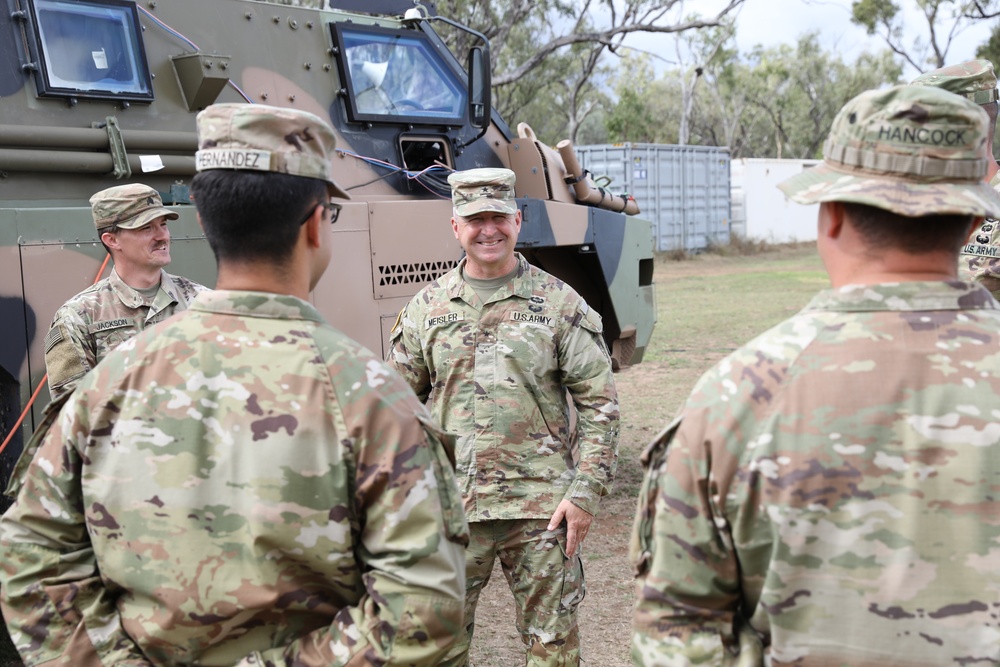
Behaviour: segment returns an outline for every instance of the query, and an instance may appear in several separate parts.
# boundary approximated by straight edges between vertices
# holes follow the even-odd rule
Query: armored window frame
[[[344,99],[348,120],[354,122],[383,123],[418,125],[464,125],[466,121],[468,93],[465,83],[438,51],[436,46],[421,31],[392,29],[379,26],[343,22],[329,24],[336,49],[338,70],[344,91]],[[381,45],[391,51],[398,47],[412,49],[411,53],[420,55],[427,67],[420,69],[420,73],[430,78],[431,82],[441,87],[441,96],[448,101],[448,108],[408,108],[395,105],[401,100],[390,100],[385,111],[377,112],[359,106],[359,96],[373,88],[368,80],[363,80],[351,66],[351,50],[358,46]],[[419,86],[422,95],[428,86]]]
[[[34,69],[38,96],[138,102],[151,102],[154,98],[150,75],[136,3],[125,0],[26,0],[30,18],[30,26],[25,31],[32,57],[37,65]],[[87,44],[102,46],[99,52],[94,47]],[[72,52],[81,57],[71,59]]]

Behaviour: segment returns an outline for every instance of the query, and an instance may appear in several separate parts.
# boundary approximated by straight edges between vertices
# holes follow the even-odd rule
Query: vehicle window
[[[144,55],[134,6],[105,0],[33,0],[36,30],[45,78],[45,90],[39,92],[57,95],[104,96],[131,99],[152,99],[150,81]]]
[[[402,117],[433,122],[463,120],[466,95],[463,83],[440,57],[421,33],[339,27],[337,29],[341,43],[342,62],[341,67],[349,92],[349,105],[358,120],[377,120],[381,117],[396,122]]]

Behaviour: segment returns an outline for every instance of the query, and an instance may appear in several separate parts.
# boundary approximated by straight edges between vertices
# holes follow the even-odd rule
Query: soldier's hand
[[[588,532],[594,516],[564,498],[560,503],[548,524],[548,530],[555,530],[565,518],[567,525],[567,556],[573,556],[578,546],[582,543]]]

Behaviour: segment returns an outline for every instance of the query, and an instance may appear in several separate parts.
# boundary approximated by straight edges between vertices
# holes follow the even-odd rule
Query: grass
[[[643,363],[620,372],[616,378],[622,410],[622,433],[614,492],[602,502],[601,512],[592,527],[583,552],[588,591],[580,616],[584,664],[606,667],[628,667],[632,600],[632,571],[627,553],[636,496],[643,476],[638,457],[642,449],[673,416],[700,375],[736,347],[796,312],[828,284],[813,244],[775,246],[749,242],[739,248],[678,257],[675,253],[657,255],[655,274],[658,322]],[[480,602],[471,656],[474,667],[507,667],[523,663],[523,649],[514,627],[514,613],[505,579],[497,569]],[[21,663],[0,648],[0,667]]]

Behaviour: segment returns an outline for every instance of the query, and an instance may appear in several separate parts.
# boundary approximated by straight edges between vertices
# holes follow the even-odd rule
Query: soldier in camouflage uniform
[[[2,611],[18,650],[29,665],[359,665],[437,665],[462,630],[466,525],[452,468],[451,444],[403,380],[375,356],[327,324],[306,299],[329,262],[338,205],[330,197],[347,197],[329,173],[336,137],[323,121],[309,113],[258,105],[213,105],[198,115],[199,172],[191,184],[201,222],[218,261],[218,290],[200,293],[187,311],[123,343],[79,383],[35,457],[15,504],[0,521],[0,576]]]
[[[514,250],[522,220],[514,195],[514,173],[506,169],[475,169],[450,175],[454,208],[451,226],[467,255],[456,268],[420,291],[404,309],[392,332],[388,361],[401,373],[447,431],[458,435],[457,472],[472,536],[467,556],[466,632],[444,665],[466,665],[477,601],[498,556],[515,598],[518,630],[527,650],[527,665],[577,665],[580,659],[576,609],[586,593],[579,550],[601,498],[609,492],[617,461],[619,410],[609,355],[603,340],[601,319],[570,286],[531,265]],[[568,392],[577,411],[576,441],[571,430]],[[579,447],[578,463],[574,461],[573,444]]]
[[[1000,528],[995,497],[1000,483],[1000,306],[982,286],[956,281],[956,258],[964,240],[982,217],[1000,212],[1000,198],[986,182],[987,115],[972,102],[934,88],[901,86],[865,93],[850,101],[835,118],[821,164],[786,181],[779,187],[797,203],[819,203],[818,249],[833,283],[798,314],[750,342],[703,376],[677,417],[642,454],[646,469],[631,549],[637,577],[632,654],[637,665],[801,665],[902,666],[983,665],[1000,663]]]
[[[163,207],[160,195],[155,189],[143,184],[127,184],[102,190],[91,197],[92,213],[99,237],[114,261],[111,274],[72,298],[57,310],[45,340],[45,360],[52,401],[57,401],[76,386],[80,379],[113,349],[142,330],[188,307],[203,286],[162,270],[170,261],[170,236],[166,220],[176,220],[179,215]]]
[[[992,62],[984,59],[977,59],[942,68],[920,75],[911,84],[937,87],[965,97],[980,105],[988,114],[990,122],[987,138],[988,169],[986,179],[993,188],[1000,191],[1000,169],[994,157],[993,147],[998,111],[998,101],[997,80]],[[962,249],[959,261],[959,277],[963,280],[980,282],[996,296],[1000,296],[1000,222],[994,218],[986,218]]]

